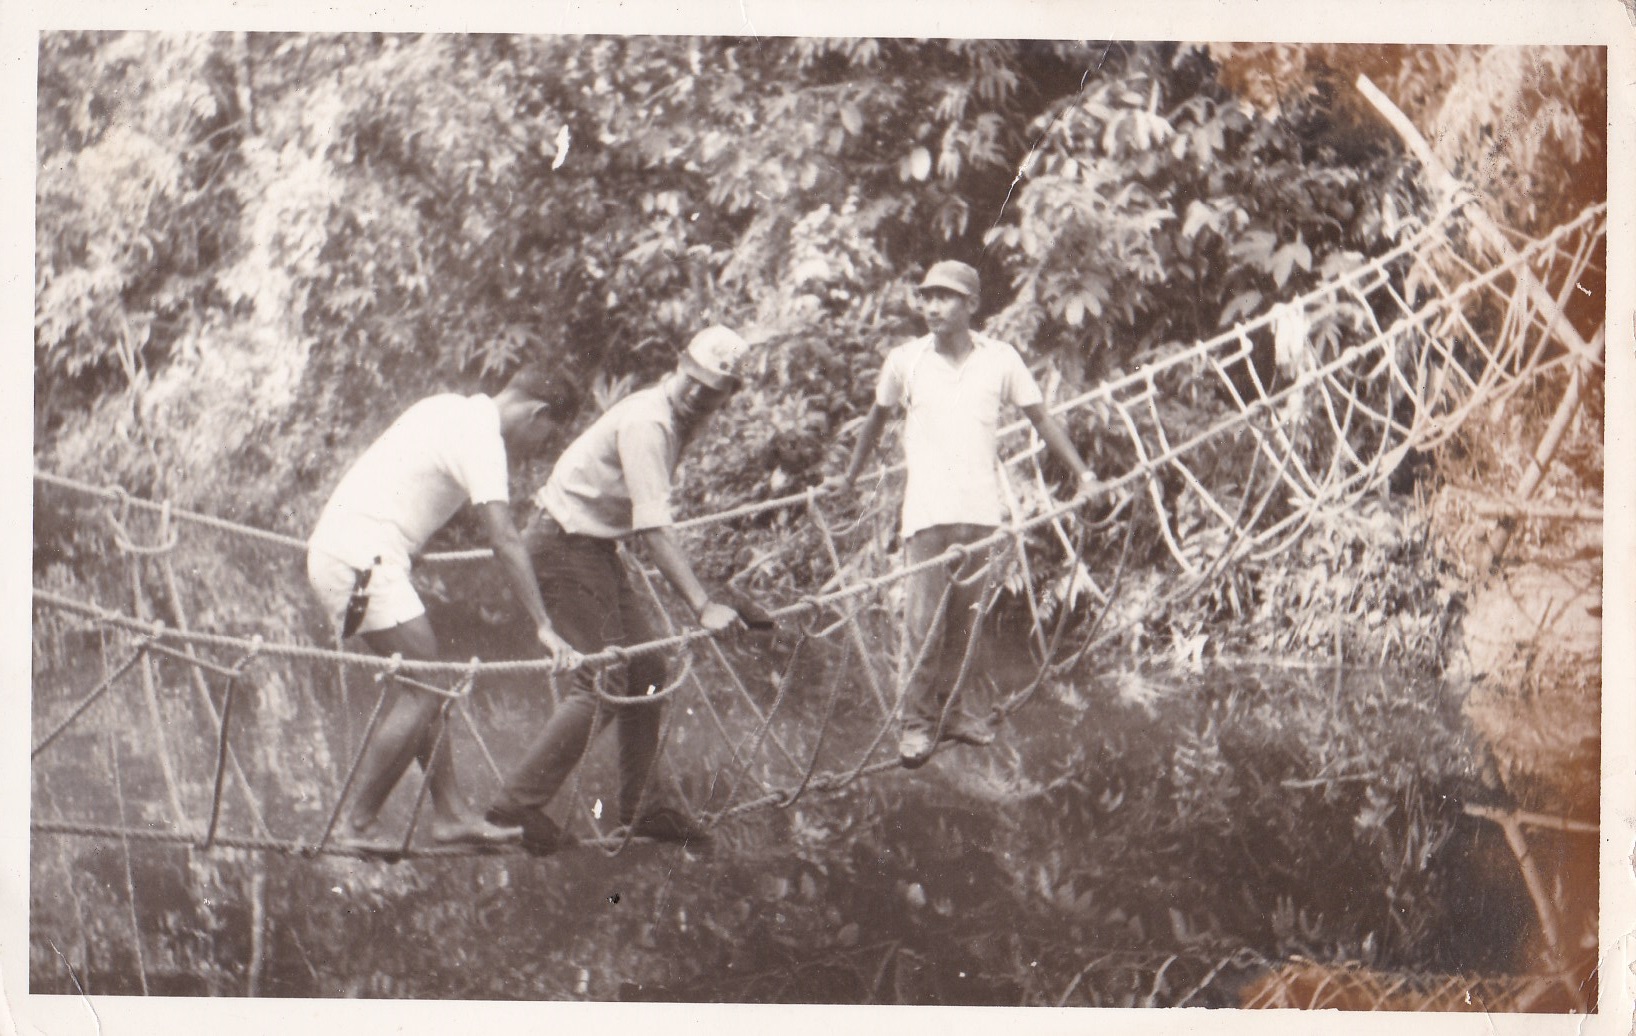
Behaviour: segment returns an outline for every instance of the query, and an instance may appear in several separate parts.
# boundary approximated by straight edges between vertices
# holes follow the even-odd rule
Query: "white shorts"
[[[374,565],[367,590],[368,607],[356,633],[361,634],[395,627],[425,614],[425,607],[411,584],[408,567],[388,562]],[[307,556],[307,571],[309,582],[336,629],[340,630],[355,585],[356,569],[320,548],[311,548]]]

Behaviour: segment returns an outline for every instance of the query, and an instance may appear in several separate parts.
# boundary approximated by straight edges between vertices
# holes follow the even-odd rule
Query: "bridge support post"
[[[1601,364],[1605,345],[1605,328],[1600,328],[1588,343],[1568,319],[1562,307],[1527,266],[1475,196],[1460,211],[1485,245],[1501,258],[1513,264],[1514,275],[1530,302],[1549,318],[1548,333],[1576,357],[1569,384],[1517,490],[1517,502],[1526,501],[1539,486],[1570,421],[1579,406],[1584,383],[1592,370]],[[1359,75],[1355,85],[1398,134],[1439,191],[1451,198],[1471,193],[1467,185],[1454,176],[1435,155],[1424,137],[1408,118],[1366,75]],[[1490,543],[1491,565],[1498,566],[1516,527],[1515,517],[1502,520]]]

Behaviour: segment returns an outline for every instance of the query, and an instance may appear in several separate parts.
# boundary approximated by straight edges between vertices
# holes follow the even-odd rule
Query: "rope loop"
[[[232,670],[235,677],[240,674],[259,657],[265,646],[265,639],[263,635],[257,634],[251,638],[247,652],[233,665]]]
[[[857,612],[852,614],[843,614],[833,622],[809,634],[803,630],[803,634],[819,640],[826,639],[849,623],[855,621]]]
[[[971,556],[971,551],[969,545],[962,543],[957,543],[948,548],[945,554],[945,563],[952,572],[957,572]]]
[[[388,664],[374,675],[374,681],[378,684],[396,680],[405,661],[401,652],[394,652],[388,660]]]
[[[607,689],[608,671],[607,667],[599,667],[594,674],[592,685],[593,692],[597,699],[604,701],[610,700],[611,696]]]
[[[692,655],[688,654],[683,657],[675,677],[668,682],[665,687],[650,691],[646,698],[667,698],[674,695],[691,676],[694,668],[694,661]]]
[[[132,498],[129,492],[122,485],[116,484],[106,489],[109,496],[106,502],[105,512],[113,531],[115,543],[122,551],[128,551],[131,546],[125,528],[125,522],[129,515]]]
[[[482,659],[475,655],[470,658],[466,673],[451,697],[456,699],[470,697],[475,691],[478,677],[482,667]]]
[[[122,486],[115,485],[111,490],[114,497],[108,513],[115,544],[122,552],[135,555],[157,555],[169,553],[179,544],[178,528],[172,523],[172,506],[168,498],[159,504],[158,542],[147,545],[137,544],[126,526],[134,499]]]
[[[800,599],[795,607],[802,610],[802,616],[797,625],[798,632],[804,637],[813,638],[820,636],[818,627],[823,615],[823,606],[815,596],[809,595]]]

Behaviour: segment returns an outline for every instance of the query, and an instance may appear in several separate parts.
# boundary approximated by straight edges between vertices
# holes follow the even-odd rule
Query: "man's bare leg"
[[[458,787],[446,732],[433,755],[445,699],[429,692],[403,687],[396,688],[359,767],[359,779],[347,823],[352,837],[365,840],[373,836],[379,812],[413,760],[419,759],[428,775],[432,812],[431,835],[437,841],[499,841],[508,838],[508,830],[491,825],[476,815]],[[375,652],[384,655],[401,654],[405,659],[436,660],[439,654],[436,636],[424,614],[392,628],[364,633],[364,639]]]

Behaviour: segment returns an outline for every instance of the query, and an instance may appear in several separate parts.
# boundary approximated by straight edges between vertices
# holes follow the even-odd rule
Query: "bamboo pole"
[[[1474,503],[1474,512],[1480,516],[1506,519],[1514,521],[1518,519],[1551,519],[1602,524],[1604,520],[1604,511],[1600,508],[1541,505],[1531,505],[1518,502],[1485,500]]]
[[[1514,276],[1534,307],[1550,317],[1549,334],[1578,357],[1569,385],[1516,493],[1519,501],[1526,500],[1540,484],[1572,416],[1578,410],[1583,384],[1590,369],[1601,364],[1605,345],[1605,325],[1587,342],[1568,320],[1560,304],[1520,258],[1503,232],[1475,199],[1461,213],[1485,244],[1499,256],[1514,263]],[[1355,85],[1399,135],[1437,188],[1450,197],[1471,191],[1447,170],[1409,118],[1364,75],[1360,75]],[[1498,565],[1515,528],[1515,520],[1502,521],[1493,543],[1492,564]]]
[[[1578,1005],[1582,1012],[1586,1007],[1584,994],[1567,970],[1559,917],[1532,854],[1521,820],[1517,815],[1496,810],[1483,810],[1467,806],[1466,813],[1487,819],[1500,827],[1516,859],[1527,890],[1533,903],[1546,945],[1545,956],[1552,973],[1567,993],[1570,1002]]]
[[[1548,427],[1537,448],[1518,488],[1516,495],[1518,501],[1526,501],[1539,486],[1572,419],[1578,409],[1589,364],[1581,363],[1572,368],[1569,384]],[[1495,539],[1491,564],[1497,566],[1508,545],[1517,525],[1516,515],[1502,519]],[[1594,336],[1593,346],[1599,358],[1605,346],[1605,327]]]
[[[1569,818],[1521,810],[1508,811],[1468,803],[1462,808],[1466,814],[1500,823],[1510,819],[1525,827],[1536,827],[1568,833],[1598,835],[1600,831],[1599,825]]]
[[[1402,111],[1365,75],[1359,75],[1356,87],[1376,108],[1399,135],[1438,189],[1446,195],[1471,194],[1470,188],[1451,173],[1434,154],[1425,138]],[[1598,364],[1601,360],[1601,349],[1584,340],[1565,318],[1556,300],[1523,263],[1516,263],[1515,276],[1536,308],[1552,317],[1551,332],[1563,345],[1589,363]],[[1461,214],[1489,247],[1505,260],[1517,260],[1519,256],[1501,229],[1474,198],[1474,203],[1464,207]]]

